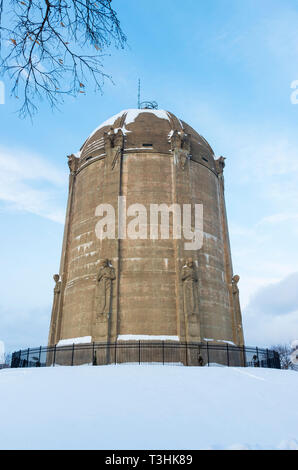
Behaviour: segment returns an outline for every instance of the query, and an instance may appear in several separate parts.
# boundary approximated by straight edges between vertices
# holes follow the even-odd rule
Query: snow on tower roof
[[[123,110],[115,115],[114,115],[102,123],[92,132],[88,138],[89,139],[99,130],[104,127],[113,126],[116,120],[126,114],[124,124],[122,130],[125,129],[125,125],[129,125],[129,124],[134,122],[138,116],[142,113],[148,113],[153,114],[157,117],[161,119],[165,119],[169,121],[169,116],[168,112],[164,110],[144,109],[126,109],[128,110]]]
[[[80,157],[80,165],[84,165],[88,160],[88,165],[98,158],[102,158],[105,154],[105,133],[109,132],[112,126],[113,132],[118,133],[119,129],[124,136],[124,151],[149,152],[160,153],[170,155],[172,151],[171,146],[171,138],[175,131],[182,135],[187,135],[190,140],[192,159],[198,160],[206,166],[209,166],[211,170],[215,171],[214,158],[214,152],[206,140],[197,132],[193,128],[169,111],[152,109],[127,109],[119,112],[103,122],[91,133],[81,148]]]

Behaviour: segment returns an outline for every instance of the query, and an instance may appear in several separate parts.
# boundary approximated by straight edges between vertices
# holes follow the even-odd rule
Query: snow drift
[[[214,367],[205,368],[165,366],[112,365],[97,367],[62,367],[35,369],[8,369],[0,371],[0,449],[160,449],[298,449],[298,409],[297,400],[298,376],[297,372],[268,369],[261,369]]]

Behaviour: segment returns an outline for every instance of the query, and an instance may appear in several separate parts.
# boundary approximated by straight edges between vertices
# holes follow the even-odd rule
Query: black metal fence
[[[272,350],[248,347],[239,347],[228,344],[192,343],[183,343],[163,341],[157,342],[136,341],[130,342],[103,343],[75,344],[66,346],[40,347],[17,351],[12,354],[11,363],[11,368],[28,367],[70,366],[87,364],[97,366],[101,365],[130,363],[139,364],[148,364],[194,366],[214,366],[219,365],[237,367],[253,367],[274,368],[281,369],[279,354]]]

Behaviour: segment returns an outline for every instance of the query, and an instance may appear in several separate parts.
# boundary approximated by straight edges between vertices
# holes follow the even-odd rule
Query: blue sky
[[[293,292],[298,284],[298,131],[298,105],[291,104],[291,83],[298,78],[298,0],[183,0],[112,0],[128,40],[128,47],[124,50],[110,49],[111,56],[105,59],[105,71],[113,76],[114,84],[106,82],[103,96],[94,93],[92,85],[87,83],[87,93],[75,99],[68,97],[59,111],[53,112],[44,101],[32,122],[17,118],[17,100],[9,97],[9,83],[6,82],[6,101],[0,108],[0,174],[1,260],[0,335],[9,350],[46,343],[50,318],[53,284],[52,276],[59,268],[68,180],[67,154],[76,152],[93,129],[109,117],[123,109],[137,107],[137,77],[142,79],[142,99],[157,100],[160,109],[167,109],[186,121],[208,140],[217,155],[227,156],[225,173],[226,195],[234,269],[241,277],[240,285],[243,316],[247,343],[265,345],[298,338],[298,301]],[[276,295],[276,308],[270,308]]]

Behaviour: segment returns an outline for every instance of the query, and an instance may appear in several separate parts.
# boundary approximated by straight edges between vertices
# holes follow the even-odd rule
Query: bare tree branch
[[[86,85],[89,78],[95,85],[95,89],[101,92],[106,79],[112,78],[103,71],[103,58],[106,54],[106,50],[112,45],[123,48],[126,42],[126,38],[121,28],[116,13],[111,6],[111,0],[10,0],[0,0],[0,33],[1,73],[8,74],[12,82],[11,94],[22,101],[19,111],[20,117],[31,116],[37,111],[37,101],[45,97],[53,108],[63,101],[63,95],[71,95],[76,96],[80,93],[85,93]]]
[[[284,369],[294,369],[294,365],[292,362],[291,358],[291,354],[292,350],[290,344],[278,344],[271,347],[271,349],[272,349],[279,353],[280,357],[281,368]]]

